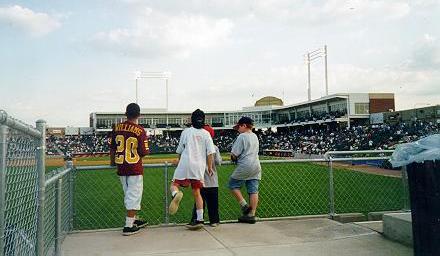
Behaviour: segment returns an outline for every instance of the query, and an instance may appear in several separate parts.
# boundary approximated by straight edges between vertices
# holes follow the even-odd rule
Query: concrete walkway
[[[128,237],[123,237],[120,231],[111,231],[88,233],[77,233],[68,235],[63,244],[63,256],[70,256],[103,255],[108,256],[118,255],[129,256],[152,255],[186,255],[190,256],[201,255],[249,255],[253,256],[262,255],[335,255],[341,256],[350,255],[383,255],[389,256],[394,255],[399,256],[412,255],[412,249],[386,239],[380,234],[365,226],[354,224],[343,224],[327,219],[305,219],[301,220],[288,220],[260,222],[254,225],[244,224],[223,224],[216,228],[206,227],[199,231],[188,231],[184,226],[148,228],[141,233]]]

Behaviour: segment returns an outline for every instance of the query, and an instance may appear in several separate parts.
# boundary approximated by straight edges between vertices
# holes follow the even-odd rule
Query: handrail
[[[348,154],[352,155],[357,154],[373,154],[388,153],[392,153],[395,151],[393,150],[361,150],[359,151],[329,151],[324,154],[324,158],[328,160],[333,155],[344,155]]]
[[[389,160],[390,158],[391,157],[384,156],[382,157],[358,157],[340,158],[332,158],[328,161],[336,162],[347,161],[355,161],[372,160]]]
[[[40,131],[29,125],[24,123],[23,122],[9,116],[6,111],[2,110],[0,110],[0,125],[5,125],[12,129],[20,131],[26,134],[38,139],[42,137],[42,135]]]
[[[55,182],[59,179],[61,178],[68,173],[74,169],[70,168],[66,168],[66,169],[58,173],[52,177],[46,180],[45,182],[45,186],[48,186]]]
[[[335,162],[340,161],[351,161],[374,160],[386,160],[390,158],[385,156],[386,157],[361,157],[339,158],[334,158],[328,159],[324,158],[314,159],[288,159],[282,160],[278,159],[276,160],[260,160],[260,164],[265,164],[288,163],[296,163],[319,162],[327,162],[331,161]],[[105,165],[98,165],[96,166],[77,166],[74,168],[78,171],[83,170],[91,170],[89,169],[98,170],[115,169],[117,166]],[[157,164],[143,164],[143,168],[156,168],[168,166],[169,167],[177,166],[172,163],[159,163]],[[220,165],[231,165],[235,163],[228,161],[223,161]]]

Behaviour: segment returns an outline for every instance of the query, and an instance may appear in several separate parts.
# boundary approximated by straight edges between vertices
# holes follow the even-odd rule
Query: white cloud
[[[257,1],[254,11],[257,17],[262,17],[270,19],[276,18],[289,21],[297,22],[297,24],[326,24],[338,22],[347,22],[358,21],[367,19],[384,20],[390,20],[402,18],[410,12],[410,5],[405,1],[395,1],[377,0],[373,1],[355,0],[350,1],[342,0],[314,1],[303,1],[301,4],[296,1],[282,0],[274,0],[270,1]]]
[[[186,110],[199,106],[203,106],[208,109],[215,110],[224,109],[225,106],[218,107],[218,102],[229,102],[227,109],[237,109],[243,106],[251,105],[258,98],[270,95],[282,98],[282,90],[284,90],[287,104],[302,102],[307,99],[306,78],[306,69],[304,65],[278,66],[264,73],[256,71],[247,73],[239,77],[227,77],[212,81],[204,87],[192,92],[182,90],[179,95],[197,98],[197,106],[192,102],[181,103]],[[440,104],[440,93],[437,88],[440,83],[440,71],[432,70],[407,70],[399,67],[377,68],[365,68],[348,64],[335,64],[329,67],[329,88],[330,94],[347,92],[354,93],[385,92],[395,93],[397,109],[412,108],[416,103],[425,102],[432,104]],[[312,75],[312,98],[318,98],[324,95],[324,78],[317,73],[323,70],[316,70]],[[212,101],[207,95],[215,95],[216,101]],[[250,97],[254,93],[254,98]]]
[[[432,8],[440,5],[440,2],[437,0],[413,0],[409,2],[411,5],[420,8],[420,7],[427,8]]]
[[[426,102],[432,104],[440,104],[440,92],[437,87],[440,83],[440,71],[434,70],[412,70],[396,66],[371,68],[364,68],[353,65],[343,65],[339,64],[331,67],[329,86],[331,93],[344,92],[388,92],[395,93],[396,109],[404,109],[413,108],[415,103]]]
[[[228,17],[234,19],[240,18],[249,19],[261,19],[265,21],[269,21],[282,20],[297,25],[324,24],[342,21],[351,21],[368,19],[385,20],[399,19],[409,14],[411,7],[408,1],[400,0],[391,1],[385,0],[373,0],[369,1],[361,0],[336,0],[314,1],[271,0],[258,1],[238,0],[231,1],[225,0],[213,0],[209,1],[199,0],[177,1],[165,1],[149,0],[145,1],[141,0],[121,0],[136,9],[134,10],[147,6],[168,13],[177,13],[181,12],[192,13],[203,13],[210,16],[217,17]]]
[[[440,45],[436,37],[430,34],[425,34],[422,39],[417,42],[414,47],[411,58],[408,62],[408,68],[417,69],[440,69]]]
[[[0,7],[0,25],[9,26],[13,28],[17,28],[26,32],[33,36],[42,36],[47,34],[61,27],[60,21],[53,17],[45,13],[35,12],[33,10],[17,5],[13,5],[15,6]]]
[[[284,24],[296,26],[325,25],[340,22],[348,24],[358,21],[383,22],[404,17],[410,13],[411,7],[407,1],[401,0],[392,1],[382,0],[365,1],[361,0],[296,1],[286,0],[276,0],[256,1],[238,0],[234,1],[220,0],[205,1],[201,0],[175,1],[143,0],[119,0],[126,5],[132,18],[131,26],[117,28],[97,33],[92,40],[99,49],[105,49],[122,55],[148,57],[168,56],[187,57],[196,49],[217,47],[231,40],[233,30],[243,28],[244,23],[250,26],[258,26],[257,20],[263,21],[265,25],[275,22],[278,26]]]
[[[124,55],[156,57],[159,56],[167,56],[188,57],[194,49],[213,48],[228,42],[234,25],[230,20],[224,18],[220,19],[209,18],[201,15],[194,15],[182,14],[175,16],[171,16],[156,12],[151,9],[147,8],[143,13],[136,17],[131,27],[127,28],[120,28],[96,34],[93,41],[101,47],[112,51],[116,51]]]

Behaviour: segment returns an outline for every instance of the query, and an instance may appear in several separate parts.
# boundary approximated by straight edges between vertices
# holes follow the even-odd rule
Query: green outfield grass
[[[328,170],[326,165],[322,165],[310,163],[278,163],[274,164],[263,164],[263,178],[260,184],[260,204],[257,215],[261,217],[276,217],[321,214],[328,214]],[[114,170],[83,170],[76,173],[74,200],[75,215],[74,220],[74,228],[79,230],[121,227],[124,222],[125,211],[123,205],[123,194],[119,180]],[[402,208],[402,183],[400,178],[387,177],[342,169],[335,169],[334,175],[335,185],[335,201],[337,213],[350,212],[366,212],[388,210],[397,210]],[[145,219],[151,224],[159,224],[165,222],[164,212],[165,204],[164,182],[169,183],[173,174],[173,169],[169,170],[168,177],[165,178],[163,168],[146,168],[144,175],[144,192],[140,216]],[[234,167],[230,165],[218,167],[220,188],[219,186],[220,216],[222,220],[236,220],[240,213],[239,208],[226,186],[228,179]],[[176,215],[170,217],[169,222],[186,223],[190,220],[192,205],[192,197],[189,189],[185,189],[181,207]]]

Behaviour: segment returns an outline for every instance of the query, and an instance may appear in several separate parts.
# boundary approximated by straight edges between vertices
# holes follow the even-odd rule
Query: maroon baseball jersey
[[[148,139],[144,128],[134,123],[127,121],[117,124],[113,129],[110,140],[110,145],[111,155],[114,154],[114,162],[117,166],[117,174],[120,176],[143,175],[142,157],[149,153]]]

